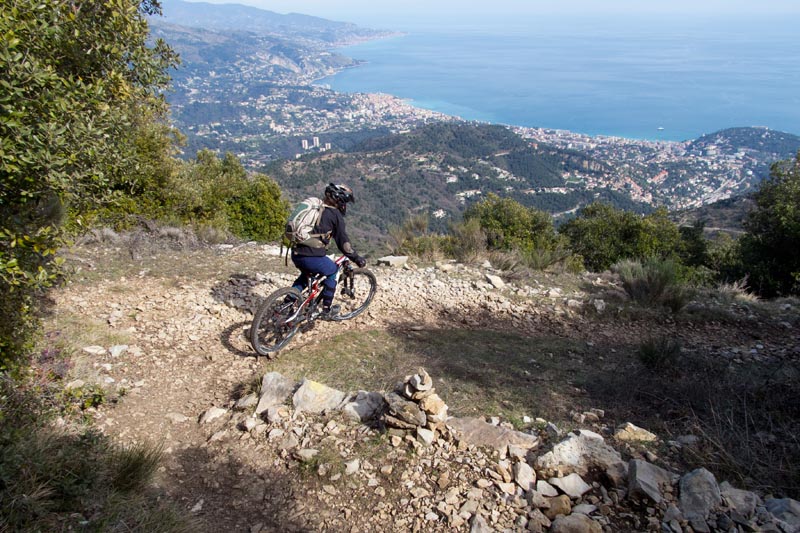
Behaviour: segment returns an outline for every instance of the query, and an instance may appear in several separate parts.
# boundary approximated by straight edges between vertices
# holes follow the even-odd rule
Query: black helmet
[[[325,190],[325,195],[344,215],[346,212],[346,205],[350,202],[354,202],[354,196],[351,188],[343,184],[337,184],[329,183]]]

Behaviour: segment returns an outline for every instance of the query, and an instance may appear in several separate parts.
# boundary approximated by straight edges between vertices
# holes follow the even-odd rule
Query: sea
[[[688,140],[729,127],[760,126],[800,135],[800,17],[740,17],[720,15],[697,18],[671,16],[641,17],[619,15],[605,18],[555,17],[502,18],[454,24],[442,19],[401,28],[386,27],[404,32],[400,35],[340,48],[336,51],[365,63],[316,82],[339,92],[387,93],[405,99],[415,106],[481,122],[574,131],[585,134],[656,140]]]

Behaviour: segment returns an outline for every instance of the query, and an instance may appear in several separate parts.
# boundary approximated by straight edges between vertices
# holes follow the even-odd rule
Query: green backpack
[[[298,204],[291,213],[285,227],[284,237],[289,241],[291,247],[298,245],[304,245],[316,248],[324,247],[324,244],[320,238],[327,234],[316,234],[312,233],[318,222],[324,209],[327,207],[321,199],[314,197],[309,197]]]

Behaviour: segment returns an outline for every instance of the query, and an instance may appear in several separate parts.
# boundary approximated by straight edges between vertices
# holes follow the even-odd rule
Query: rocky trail
[[[322,323],[295,338],[275,359],[258,358],[244,337],[259,299],[292,281],[296,275],[271,248],[249,244],[188,253],[165,250],[141,260],[127,258],[124,250],[75,249],[70,262],[77,271],[72,282],[56,292],[48,325],[58,335],[80,332],[71,387],[96,381],[120,398],[91,411],[95,426],[124,446],[139,442],[162,444],[165,458],[155,481],[164,494],[192,514],[206,531],[575,531],[783,531],[800,531],[800,502],[750,491],[683,462],[685,448],[696,445],[703,435],[660,435],[625,422],[628,411],[604,404],[602,397],[570,379],[559,380],[564,372],[621,374],[628,348],[657,333],[679,339],[686,350],[738,367],[762,363],[795,370],[800,356],[798,305],[784,302],[768,317],[735,307],[732,322],[629,319],[624,311],[624,294],[611,276],[544,277],[505,281],[488,265],[372,266],[380,288],[368,312],[346,323]],[[497,351],[491,363],[456,366],[460,354],[447,349],[450,332],[465,336],[464,351],[483,333],[518,339],[520,346],[550,343],[534,356],[506,353],[506,345],[486,344]],[[553,402],[547,414],[530,403],[513,404],[520,383]],[[514,421],[480,407],[482,395],[491,403],[525,415]],[[495,398],[487,383],[509,382],[507,396]],[[386,362],[387,341],[409,349]],[[375,374],[372,382],[359,382],[361,371]],[[563,355],[551,347],[570,343]],[[460,385],[470,378],[477,392]],[[693,303],[699,316],[705,304]]]

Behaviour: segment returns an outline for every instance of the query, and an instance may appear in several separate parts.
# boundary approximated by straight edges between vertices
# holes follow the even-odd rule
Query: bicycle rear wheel
[[[375,275],[370,271],[366,269],[353,269],[340,280],[341,285],[340,296],[337,301],[341,308],[338,316],[334,319],[339,321],[351,319],[363,312],[370,304],[377,290],[377,283]]]
[[[295,313],[302,303],[300,292],[292,287],[286,287],[273,292],[258,309],[254,317],[250,330],[250,342],[255,351],[260,355],[266,356],[284,347],[295,334],[300,324],[300,317],[296,317],[291,321],[286,320]],[[286,302],[286,296],[295,296],[292,301]]]

